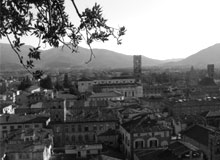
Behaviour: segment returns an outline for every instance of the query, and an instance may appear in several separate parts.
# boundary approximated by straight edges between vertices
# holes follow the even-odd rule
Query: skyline
[[[106,19],[108,19],[108,24],[113,27],[118,27],[125,26],[127,30],[126,35],[122,37],[122,45],[117,45],[116,40],[112,38],[110,41],[103,43],[101,42],[92,44],[92,48],[99,48],[106,49],[129,55],[140,54],[150,58],[161,60],[176,58],[185,58],[203,49],[220,42],[220,23],[217,16],[220,15],[220,11],[218,8],[220,5],[220,1],[216,0],[166,0],[166,2],[159,0],[139,0],[138,3],[133,0],[121,0],[116,3],[113,3],[109,1],[95,0],[86,0],[82,1],[75,1],[80,11],[82,11],[87,7],[92,7],[96,2],[102,6],[103,10],[103,14]],[[72,15],[70,17],[74,23],[79,19],[69,6],[71,5],[69,0],[66,4],[66,11]],[[28,45],[36,45],[34,41],[30,36],[23,41]],[[80,43],[80,46],[88,48],[84,43]],[[0,42],[7,43],[7,40],[3,38]]]

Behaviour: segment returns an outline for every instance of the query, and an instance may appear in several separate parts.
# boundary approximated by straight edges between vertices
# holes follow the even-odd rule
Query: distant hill
[[[79,47],[78,53],[71,53],[70,49],[66,47],[60,47],[41,51],[41,60],[35,63],[36,67],[47,69],[53,69],[77,68],[77,67],[84,68],[109,68],[113,69],[122,68],[131,68],[133,65],[133,58],[131,55],[127,55],[103,49],[93,49],[95,57],[92,61],[87,64],[85,63],[89,60],[90,54],[90,50],[85,48]],[[215,64],[216,66],[220,66],[220,44],[216,44],[212,46],[202,50],[184,59],[176,59],[166,60],[162,61],[149,58],[142,56],[142,67],[153,66],[165,66],[163,67],[170,66],[187,66],[187,67],[192,65],[196,67],[204,67],[208,64]],[[0,70],[13,70],[22,69],[22,67],[18,60],[17,56],[11,48],[9,44],[0,43]],[[28,52],[30,46],[22,46],[21,50],[24,57],[27,57]]]
[[[65,68],[69,68],[77,66],[80,66],[86,68],[114,68],[123,68],[132,67],[133,65],[133,58],[132,56],[119,53],[103,49],[93,49],[94,54],[95,58],[91,59],[93,60],[87,64],[85,63],[89,60],[90,54],[90,50],[85,48],[79,47],[78,53],[71,53],[70,49],[66,47],[63,48],[61,47],[57,48],[53,48],[48,50],[43,50],[41,54],[41,60],[36,63],[35,63],[37,67],[44,68],[44,69]],[[6,44],[0,43],[0,50],[1,48],[0,57],[1,57],[0,66],[6,66],[3,68],[13,68],[20,65],[15,53],[14,53],[9,44]],[[162,63],[161,61],[148,58],[144,56],[142,56],[142,65],[145,66],[153,66]],[[29,49],[30,46],[23,46],[22,49],[22,54],[25,56],[23,57],[27,56]]]
[[[17,56],[14,52],[9,44],[0,43],[0,69],[3,70],[11,69],[12,70],[17,70],[22,69],[22,65],[20,64]],[[23,57],[27,57],[27,56],[29,49],[32,46],[25,45],[27,46],[23,46],[21,47],[22,55]]]
[[[199,67],[203,67],[208,65],[206,64],[215,64],[216,66],[220,66],[220,44],[216,44],[212,46],[211,46],[196,53],[178,62],[174,63],[171,64],[174,65],[178,65],[187,66],[191,65]]]

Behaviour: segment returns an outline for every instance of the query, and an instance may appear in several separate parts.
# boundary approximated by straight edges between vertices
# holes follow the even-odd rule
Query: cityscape
[[[92,71],[62,72],[52,72],[47,71],[41,81],[33,80],[29,74],[17,74],[17,77],[11,72],[5,72],[1,77],[1,114],[0,118],[1,128],[0,136],[1,142],[1,154],[2,158],[13,159],[53,160],[66,159],[110,159],[119,160],[123,159],[148,160],[220,160],[220,81],[219,70],[216,71],[214,64],[207,64],[207,68],[201,69],[196,69],[192,66],[188,69],[170,69],[165,72],[161,69],[155,68],[147,69],[142,67],[142,55],[134,55],[132,64],[134,69],[123,69],[99,71]]]
[[[7,160],[220,160],[220,68],[219,13],[220,0],[178,0],[139,0],[138,2],[133,0],[119,1],[85,0],[81,1],[73,0],[1,0],[0,5],[0,160]]]

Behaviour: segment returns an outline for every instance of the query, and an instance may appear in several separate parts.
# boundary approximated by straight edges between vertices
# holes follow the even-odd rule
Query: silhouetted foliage
[[[31,82],[29,78],[30,77],[26,77],[23,81],[22,80],[19,86],[18,85],[18,90],[24,90],[31,86]]]
[[[63,87],[57,80],[54,86],[54,88],[58,91],[63,90]]]
[[[68,74],[65,74],[64,77],[63,87],[65,88],[69,88],[70,86],[69,77],[68,79]]]
[[[33,77],[40,78],[42,74],[42,71],[34,70],[34,60],[40,60],[41,56],[39,50],[42,44],[48,44],[52,47],[58,47],[61,45],[65,46],[69,48],[71,52],[77,52],[78,46],[81,41],[85,40],[90,49],[91,53],[90,58],[88,61],[89,63],[94,55],[92,50],[91,45],[94,41],[100,41],[104,42],[108,40],[110,36],[114,37],[117,41],[118,45],[122,43],[120,37],[124,35],[126,30],[125,27],[114,28],[107,25],[107,20],[103,18],[102,13],[102,9],[100,5],[96,4],[91,8],[87,8],[82,12],[79,11],[76,4],[74,0],[71,0],[72,4],[73,10],[75,10],[79,18],[79,22],[80,22],[78,26],[71,22],[69,18],[69,14],[65,10],[64,0],[2,0],[0,4],[0,38],[5,37],[7,38],[12,48],[18,57],[20,62],[23,66],[28,71],[33,74]],[[22,36],[33,36],[39,39],[38,46],[29,49],[29,52],[27,60],[23,57],[20,49],[25,43],[22,42]]]
[[[40,87],[44,88],[45,89],[53,89],[52,81],[51,80],[50,76],[48,76],[45,78],[40,80]]]
[[[3,82],[1,86],[0,84],[0,94],[2,94],[6,92],[7,90],[6,84],[4,83]]]
[[[78,90],[76,85],[71,85],[69,89],[69,93],[75,95],[79,96],[80,94]]]

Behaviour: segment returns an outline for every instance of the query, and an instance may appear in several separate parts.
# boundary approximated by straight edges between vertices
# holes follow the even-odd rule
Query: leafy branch
[[[60,45],[68,47],[72,52],[77,52],[79,43],[83,40],[85,40],[90,49],[90,59],[85,63],[89,63],[95,55],[94,55],[91,44],[95,41],[100,41],[104,42],[109,40],[110,36],[111,36],[117,40],[117,44],[121,44],[121,37],[125,34],[126,30],[125,27],[115,28],[111,27],[107,25],[107,20],[103,18],[102,12],[102,8],[97,3],[91,8],[86,8],[81,14],[74,0],[71,0],[73,7],[79,18],[80,23],[79,26],[75,26],[72,22],[69,21],[69,15],[65,11],[64,0],[41,0],[37,1],[33,0],[2,0],[0,4],[0,38],[6,36],[13,50],[16,54],[19,60],[22,65],[28,72],[32,74],[37,78],[39,78],[43,72],[38,70],[34,71],[34,61],[40,60],[40,47],[42,44],[49,45],[52,47],[59,47]],[[29,49],[28,60],[27,58],[26,63],[22,55],[21,47],[25,44],[20,41],[22,37],[28,35],[34,36],[39,39],[38,46]],[[14,37],[11,40],[10,37]]]

